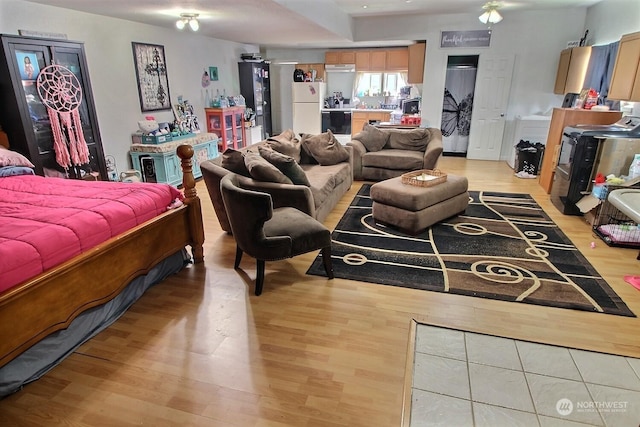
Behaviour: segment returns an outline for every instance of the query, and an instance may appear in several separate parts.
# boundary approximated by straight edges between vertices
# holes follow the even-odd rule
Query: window
[[[407,85],[405,79],[401,73],[381,73],[359,72],[357,76],[357,83],[356,96],[360,97],[365,96],[397,96],[401,88]]]

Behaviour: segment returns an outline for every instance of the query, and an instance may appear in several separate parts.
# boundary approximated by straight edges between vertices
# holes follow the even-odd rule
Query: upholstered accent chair
[[[321,250],[325,270],[329,279],[334,279],[331,258],[331,240],[330,231],[322,224],[312,217],[295,208],[287,207],[274,208],[271,196],[267,193],[240,188],[238,174],[231,173],[224,176],[220,182],[220,186],[224,205],[237,246],[234,268],[238,269],[244,252],[257,259],[255,295],[259,296],[263,291],[265,262],[285,259],[317,250]]]

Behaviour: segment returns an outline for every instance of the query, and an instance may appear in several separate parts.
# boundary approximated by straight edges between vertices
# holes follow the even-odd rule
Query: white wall
[[[611,43],[619,40],[622,35],[635,32],[640,31],[640,1],[636,0],[605,0],[589,8],[586,19],[585,28],[589,30],[587,41],[587,45],[602,45]]]
[[[175,104],[179,95],[193,104],[202,128],[206,130],[204,111],[205,90],[200,83],[203,73],[210,66],[218,66],[219,81],[210,83],[209,90],[225,89],[228,95],[240,93],[237,63],[242,52],[258,52],[258,47],[203,37],[190,32],[167,29],[17,0],[0,0],[0,33],[17,34],[18,29],[34,30],[67,34],[69,39],[84,42],[92,87],[105,155],[114,155],[119,170],[128,169],[130,164],[128,152],[131,141],[131,134],[137,130],[137,121],[148,115],[153,115],[160,121],[173,121],[173,114],[169,111],[142,113],[140,107],[133,61],[131,41],[163,45],[165,49],[171,101]]]

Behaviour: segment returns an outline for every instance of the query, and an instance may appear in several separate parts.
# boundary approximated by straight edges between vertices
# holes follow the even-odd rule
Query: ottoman
[[[370,190],[370,196],[373,201],[373,218],[380,223],[394,226],[405,232],[416,235],[435,223],[465,211],[469,201],[467,178],[449,174],[445,182],[428,187],[415,186],[402,183],[402,178],[398,177],[379,182],[373,185]]]

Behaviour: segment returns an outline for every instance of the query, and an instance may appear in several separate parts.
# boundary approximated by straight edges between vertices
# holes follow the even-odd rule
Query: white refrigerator
[[[322,126],[321,122],[322,116],[321,111],[324,105],[324,101],[326,94],[326,83],[322,82],[292,82],[293,118],[293,131],[297,134],[301,133],[316,134],[322,133]]]

